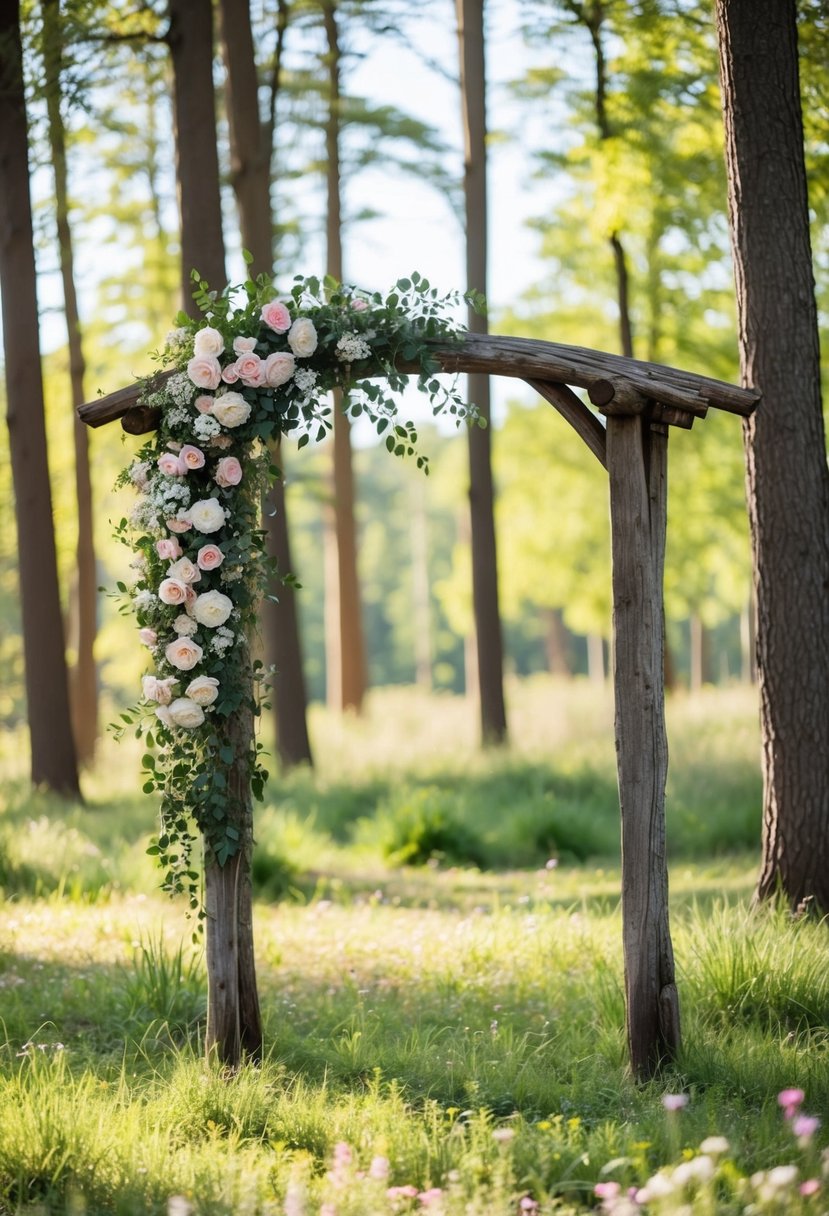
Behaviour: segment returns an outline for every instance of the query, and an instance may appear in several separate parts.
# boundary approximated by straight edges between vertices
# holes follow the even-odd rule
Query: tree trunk
[[[11,462],[15,493],[27,700],[31,743],[31,779],[65,796],[79,797],[77,763],[71,725],[47,454],[39,340],[39,325],[29,180],[27,130],[18,3],[0,5],[0,58],[3,68],[0,91],[0,270]]]
[[[192,298],[191,271],[195,269],[213,290],[221,291],[226,284],[213,81],[213,29],[211,0],[169,0],[170,25],[168,39],[173,65],[173,93],[177,180],[181,228],[182,307],[193,317],[201,315]]]
[[[711,643],[710,634],[698,613],[694,611],[691,615],[689,622],[689,684],[691,692],[699,692],[706,683],[711,683]]]
[[[333,522],[337,560],[328,564],[327,571],[336,577],[336,583],[327,585],[326,595],[332,597],[331,611],[326,615],[331,624],[326,631],[326,663],[329,705],[341,710],[362,711],[366,687],[366,663],[357,562],[357,538],[355,516],[355,495],[349,420],[343,411],[343,394],[334,391]],[[327,42],[328,94],[328,113],[326,126],[327,182],[327,274],[342,282],[343,274],[339,142],[340,118],[340,51],[335,0],[323,0],[322,9]],[[336,644],[332,636],[338,630]]]
[[[729,186],[729,205],[738,305],[742,380],[762,392],[761,405],[744,426],[757,619],[757,649],[764,773],[763,861],[757,889],[758,899],[782,893],[793,908],[809,900],[823,913],[829,912],[829,537],[829,477],[820,392],[819,345],[813,282],[799,86],[795,0],[716,0]]]
[[[542,614],[545,627],[545,649],[548,670],[552,675],[566,678],[570,678],[572,674],[569,651],[569,635],[560,609],[545,609]]]
[[[669,752],[664,718],[662,589],[666,521],[667,433],[651,430],[641,416],[616,416],[608,418],[608,464],[611,510],[616,743],[622,826],[622,900],[628,1042],[633,1073],[640,1080],[651,1078],[679,1047],[679,1011],[668,917],[668,882],[665,845],[665,790]]]
[[[589,681],[598,687],[604,687],[606,677],[604,645],[604,640],[600,634],[592,633],[587,636],[587,664]]]
[[[259,107],[259,91],[248,0],[221,0],[222,33],[227,75],[227,106],[231,138],[231,177],[240,217],[243,247],[252,255],[251,275],[273,275],[273,228],[271,202],[271,126],[262,122]],[[270,582],[262,610],[266,665],[276,672],[272,691],[277,749],[283,769],[313,761],[307,727],[307,700],[295,590],[277,579]],[[283,477],[271,486],[264,514],[268,551],[281,573],[293,572]],[[271,444],[271,460],[278,466],[283,465],[279,441]],[[277,88],[280,67],[273,69]]]
[[[473,426],[468,430],[472,573],[482,740],[484,745],[503,744],[508,737],[503,688],[503,645],[498,599],[496,542],[494,518],[494,494],[491,461],[491,422],[489,377],[476,373],[468,376],[468,393],[488,425],[484,428]],[[466,228],[466,257],[467,289],[487,292],[487,228],[485,74],[483,0],[456,0],[465,158],[464,185]],[[487,333],[486,318],[470,310],[468,324],[471,332]]]
[[[65,131],[61,109],[62,70],[60,0],[44,0],[42,11],[49,141],[55,180],[56,223],[68,340],[72,402],[78,530],[75,574],[71,591],[74,607],[69,617],[71,624],[69,644],[75,655],[74,667],[70,670],[69,685],[73,732],[77,756],[82,764],[93,762],[98,732],[98,681],[94,650],[97,627],[97,586],[88,431],[75,412],[86,399],[84,385],[85,365],[75,284],[73,247],[69,216]]]
[[[428,691],[432,690],[432,670],[433,652],[431,618],[431,606],[428,555],[429,540],[424,481],[424,477],[419,477],[412,484],[410,503],[410,529],[412,564],[412,618],[414,626],[415,681],[418,686]]]

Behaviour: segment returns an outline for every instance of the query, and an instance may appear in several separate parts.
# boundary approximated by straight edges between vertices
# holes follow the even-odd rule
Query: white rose
[[[173,628],[177,635],[191,637],[197,632],[197,623],[185,613],[178,616],[173,623]]]
[[[239,392],[229,391],[214,399],[212,414],[222,425],[231,428],[244,424],[249,418],[251,411],[251,406]]]
[[[165,705],[160,705],[155,709],[156,716],[166,728],[172,728],[174,724],[170,715],[169,707]]]
[[[207,327],[197,331],[194,340],[194,354],[198,357],[215,357],[221,354],[225,348],[224,339],[219,331],[211,327]]]
[[[172,686],[177,683],[176,678],[172,677],[160,680],[156,676],[148,675],[142,678],[142,689],[145,699],[154,701],[161,705],[167,705],[172,699]]]
[[[204,713],[200,705],[188,697],[182,697],[172,701],[168,708],[169,717],[173,724],[177,726],[192,729],[204,723]]]
[[[233,604],[230,598],[222,593],[214,590],[198,596],[195,601],[192,610],[193,615],[198,622],[207,627],[216,628],[224,624],[229,617],[233,608]]]
[[[203,656],[203,649],[188,637],[179,637],[167,645],[165,649],[165,655],[168,662],[179,670],[190,670],[198,664]]]
[[[312,321],[306,317],[301,317],[294,321],[287,336],[287,341],[293,352],[297,357],[306,358],[312,355],[317,347],[317,332]]]
[[[211,533],[216,531],[224,525],[225,519],[224,509],[215,497],[198,501],[191,506],[186,513],[187,519],[198,532],[205,533]]]
[[[199,581],[201,577],[201,573],[198,567],[187,557],[182,557],[170,565],[167,572],[169,578],[188,584]]]
[[[216,677],[200,676],[190,682],[185,691],[187,696],[199,705],[203,706],[211,704],[218,698],[219,681]]]

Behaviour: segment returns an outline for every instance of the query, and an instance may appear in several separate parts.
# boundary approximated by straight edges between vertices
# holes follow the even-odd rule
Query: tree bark
[[[80,797],[75,747],[72,735],[47,455],[31,205],[29,190],[28,140],[18,3],[0,4],[0,167],[0,271],[11,462],[15,494],[26,685],[31,746],[32,782],[69,797]]]
[[[357,538],[355,516],[355,494],[349,419],[343,411],[342,393],[334,391],[333,480],[332,512],[328,525],[336,540],[336,562],[330,560],[326,569],[337,581],[327,584],[326,595],[332,599],[326,613],[326,664],[329,705],[340,710],[362,711],[366,687],[366,662],[357,559]],[[342,282],[343,274],[339,139],[340,123],[340,53],[336,0],[322,0],[322,11],[327,43],[328,109],[326,124],[327,186],[327,274]]]
[[[49,140],[55,183],[56,224],[68,341],[70,381],[73,410],[73,430],[78,526],[75,575],[70,593],[74,610],[70,612],[70,648],[75,654],[74,664],[68,675],[73,732],[78,760],[85,765],[93,762],[98,733],[98,676],[94,653],[97,624],[97,582],[88,433],[75,411],[86,400],[84,387],[85,363],[75,282],[73,244],[69,216],[65,129],[61,112],[62,70],[60,0],[43,0],[43,36]]]
[[[507,741],[507,726],[503,687],[503,643],[498,599],[496,538],[494,519],[494,494],[491,458],[491,418],[489,377],[476,373],[468,376],[468,393],[486,423],[485,429],[473,425],[468,432],[472,573],[481,732],[483,745],[498,745]],[[464,141],[464,179],[467,288],[485,293],[487,285],[487,229],[485,71],[483,0],[456,0]],[[487,333],[487,319],[470,309],[468,325],[471,332]]]
[[[821,403],[818,330],[813,282],[799,84],[795,0],[716,0],[726,143],[730,220],[735,267],[742,377],[763,393],[761,408],[745,423],[747,486],[753,555],[764,780],[763,857],[756,895],[762,899],[781,893],[793,908],[809,901],[823,913],[829,912],[829,481]]]
[[[248,0],[221,0],[222,34],[227,74],[227,105],[231,138],[231,177],[240,217],[243,247],[252,255],[251,276],[273,274],[273,224],[270,192],[272,149],[270,124],[261,122],[258,79]],[[307,726],[307,696],[295,590],[277,579],[270,581],[262,608],[266,665],[276,672],[272,691],[277,748],[282,768],[313,763]],[[269,490],[264,513],[268,552],[282,574],[293,572],[285,494],[285,480],[279,477]],[[284,463],[278,439],[271,444],[271,458],[278,467]],[[274,79],[278,88],[279,65],[274,68]]]
[[[216,128],[213,76],[213,28],[211,0],[169,0],[170,25],[168,39],[173,65],[173,93],[177,180],[181,228],[182,307],[193,317],[201,315],[192,298],[191,271],[195,269],[213,291],[221,291],[226,284]]]
[[[669,754],[664,716],[662,591],[666,520],[667,432],[653,431],[641,416],[617,416],[608,419],[608,463],[611,511],[616,745],[622,825],[622,900],[628,1045],[633,1073],[639,1081],[651,1078],[679,1047],[679,1010],[668,916],[668,881],[665,845],[665,790]]]

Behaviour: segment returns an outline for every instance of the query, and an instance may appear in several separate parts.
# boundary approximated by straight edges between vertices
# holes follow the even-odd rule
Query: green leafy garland
[[[136,552],[134,586],[118,586],[129,598],[153,666],[142,682],[143,700],[121,718],[146,740],[144,792],[161,795],[159,836],[150,848],[165,872],[163,887],[171,892],[188,891],[192,908],[198,908],[197,877],[190,858],[197,828],[208,852],[222,865],[243,846],[239,825],[244,808],[234,804],[249,788],[260,800],[267,775],[261,764],[261,745],[251,740],[249,754],[240,757],[229,740],[232,715],[258,713],[248,644],[270,571],[259,516],[262,492],[278,471],[270,463],[267,443],[284,433],[299,433],[298,446],[324,437],[333,424],[329,390],[344,389],[348,414],[367,415],[394,455],[417,455],[417,436],[413,422],[398,420],[396,396],[409,380],[395,369],[398,360],[419,369],[417,385],[430,397],[435,414],[445,410],[463,421],[476,413],[434,376],[439,369],[430,348],[459,340],[463,333],[450,318],[463,299],[479,307],[481,297],[441,296],[415,273],[383,297],[328,280],[296,279],[288,298],[278,299],[266,278],[217,294],[195,275],[194,298],[204,316],[194,321],[182,313],[157,360],[168,370],[147,380],[141,403],[159,413],[158,429],[119,480],[137,487],[141,495],[132,515],[115,530]]]

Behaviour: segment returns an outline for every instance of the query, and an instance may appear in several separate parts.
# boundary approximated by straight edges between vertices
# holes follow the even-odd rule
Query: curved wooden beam
[[[527,380],[529,386],[552,405],[577,432],[606,470],[607,466],[606,441],[606,431],[599,420],[567,385],[550,383],[537,380]]]
[[[672,368],[587,349],[522,338],[468,333],[458,344],[434,344],[432,352],[442,371],[452,373],[481,372],[555,385],[570,384],[590,390],[596,385],[610,413],[614,403],[625,412],[631,412],[629,403],[643,397],[703,418],[709,405],[742,416],[749,416],[757,406],[759,392]],[[122,417],[137,402],[143,385],[135,384],[80,407],[77,415],[88,425],[99,426]],[[417,364],[400,360],[395,369],[404,374],[416,374],[421,370]],[[159,373],[159,380],[169,373]]]

